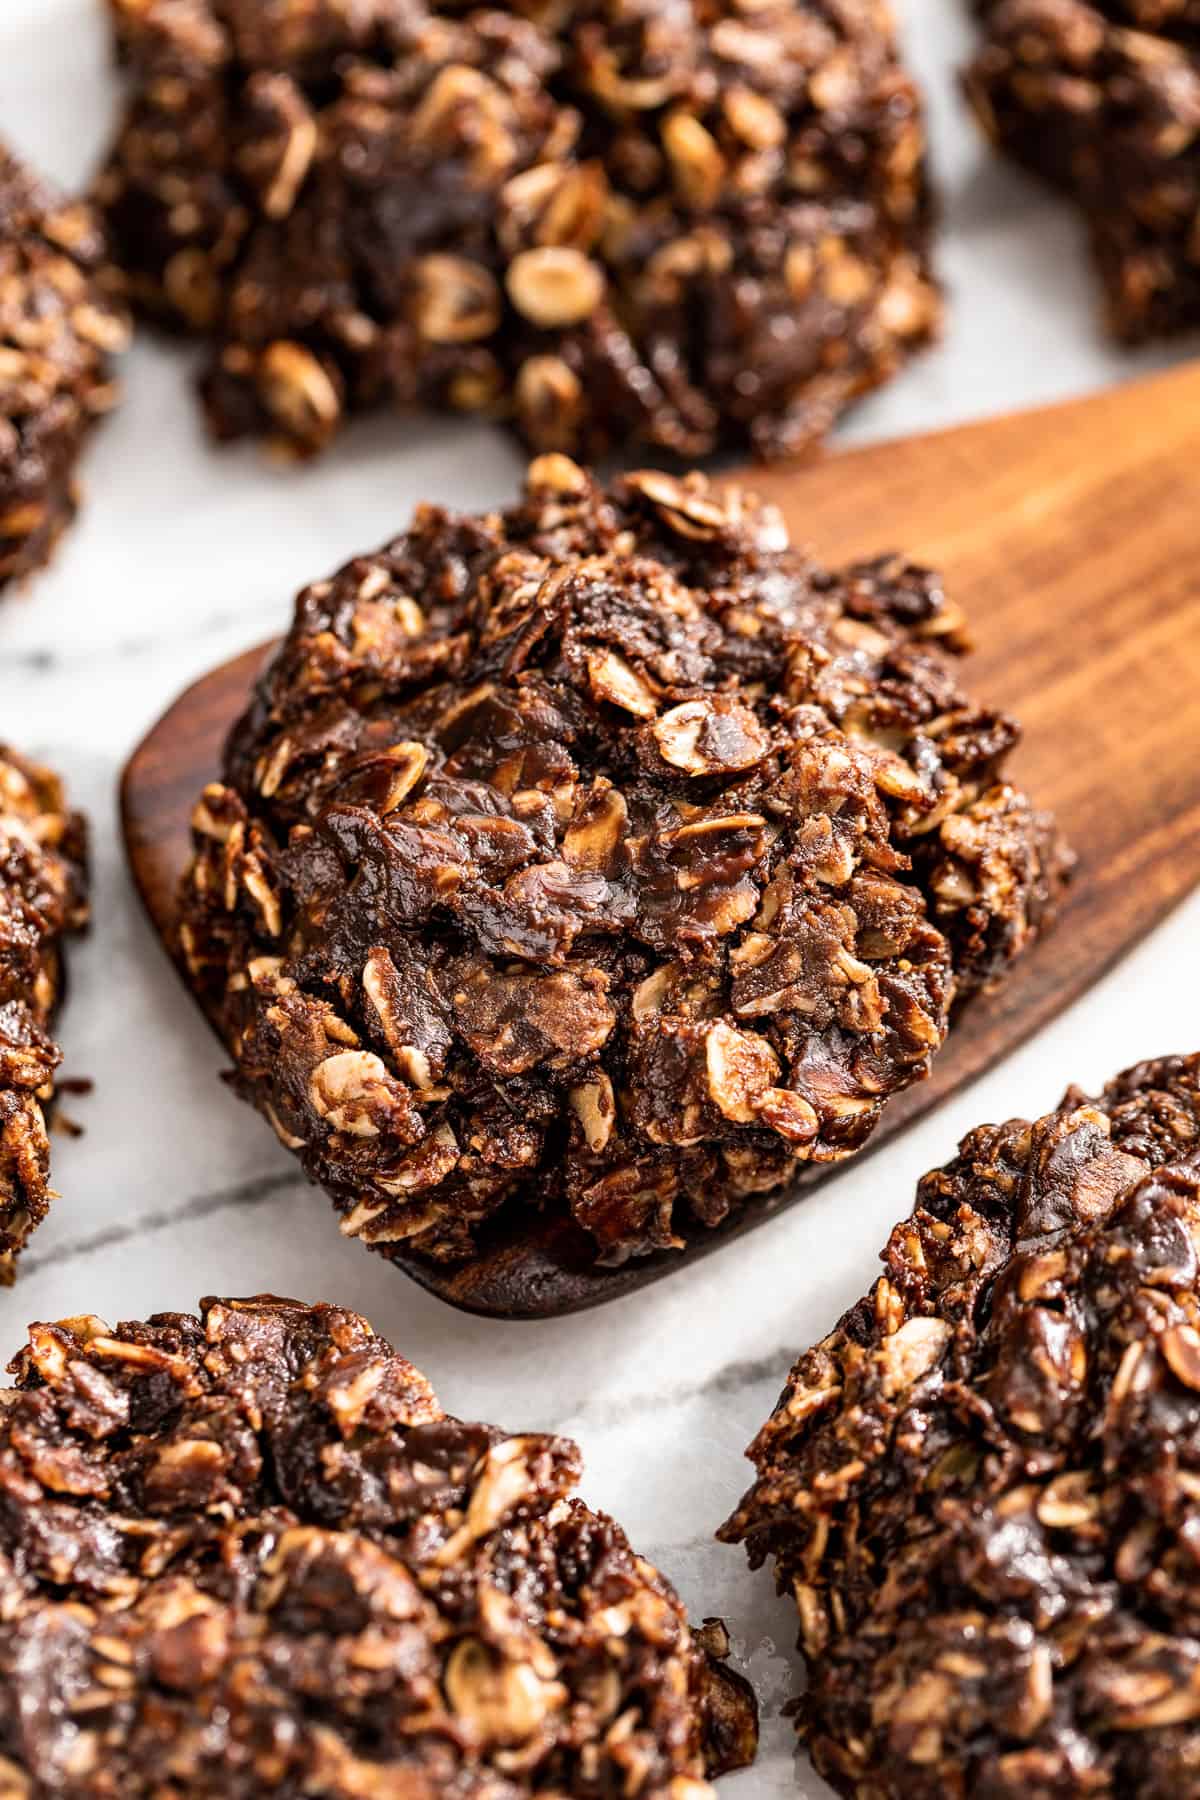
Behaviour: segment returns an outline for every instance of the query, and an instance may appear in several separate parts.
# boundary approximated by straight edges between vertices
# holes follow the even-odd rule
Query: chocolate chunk
[[[1091,1099],[1073,1088],[1046,1118],[980,1127],[963,1139],[955,1160],[921,1180],[913,1215],[896,1227],[882,1256],[886,1272],[831,1334],[797,1361],[774,1413],[749,1451],[759,1477],[720,1535],[745,1544],[754,1565],[773,1556],[779,1587],[796,1597],[808,1680],[798,1724],[818,1768],[839,1793],[862,1799],[1114,1795],[1159,1800],[1198,1792],[1200,1708],[1196,1559],[1200,1523],[1200,1055],[1139,1064]]]
[[[129,329],[122,309],[112,301],[104,284],[104,244],[99,222],[89,207],[53,196],[0,142],[0,590],[45,564],[76,509],[75,466],[94,421],[114,405],[117,393],[110,376],[109,355],[126,347]]]
[[[1113,333],[1128,343],[1194,328],[1200,319],[1200,9],[1193,0],[1103,0],[1097,7],[1078,0],[1002,0],[983,9],[985,39],[966,76],[966,92],[985,131],[998,147],[1069,193],[1084,210]]]
[[[428,404],[508,420],[533,448],[597,456],[635,443],[692,458],[730,444],[786,455],[823,433],[848,401],[883,381],[937,329],[941,306],[928,264],[929,214],[921,104],[884,11],[865,0],[720,1],[650,0],[633,11],[599,0],[559,8],[470,10],[411,0],[110,0],[131,97],[98,189],[136,300],[149,313],[205,338],[213,351],[202,387],[209,426],[221,438],[267,432],[302,453],[319,450],[354,410]]]
[[[158,1800],[169,1794],[200,1800],[467,1796],[496,1800],[543,1795],[712,1800],[706,1777],[752,1759],[757,1735],[752,1692],[722,1661],[727,1645],[719,1620],[693,1633],[671,1584],[633,1551],[616,1523],[573,1498],[581,1457],[571,1440],[463,1422],[444,1414],[426,1378],[350,1311],[265,1297],[201,1302],[200,1316],[162,1314],[112,1330],[94,1315],[31,1327],[0,1410],[0,1782],[28,1800]]]
[[[63,988],[63,938],[87,923],[85,826],[81,817],[67,809],[61,785],[55,776],[0,743],[0,1283],[12,1282],[17,1254],[49,1208],[47,1113],[61,1054],[49,1031]]]
[[[226,749],[223,782],[207,790],[193,815],[195,856],[181,896],[180,952],[236,1061],[236,1083],[336,1200],[344,1231],[389,1255],[395,1245],[442,1260],[470,1258],[489,1219],[526,1231],[544,1209],[572,1215],[606,1263],[675,1245],[815,1162],[838,1161],[863,1144],[891,1095],[926,1075],[959,999],[999,977],[1043,925],[1068,863],[1050,825],[1004,777],[1017,725],[976,707],[955,681],[960,619],[931,574],[888,558],[833,574],[789,547],[779,515],[738,490],[642,471],[605,492],[561,455],[533,463],[524,500],[506,512],[472,518],[425,506],[407,533],[301,594],[293,626]]]

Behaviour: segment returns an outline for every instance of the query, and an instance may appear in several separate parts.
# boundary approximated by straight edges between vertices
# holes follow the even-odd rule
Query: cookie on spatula
[[[235,1059],[234,1082],[336,1201],[344,1231],[386,1255],[412,1252],[444,1264],[469,1262],[492,1224],[530,1233],[547,1216],[573,1219],[595,1264],[683,1246],[810,1165],[838,1162],[864,1145],[892,1097],[927,1075],[962,1001],[1003,976],[1048,921],[1069,862],[1051,822],[1006,776],[1019,725],[960,686],[961,616],[932,573],[891,557],[830,571],[790,545],[780,515],[742,490],[642,471],[605,489],[563,456],[534,462],[522,501],[482,517],[423,506],[407,532],[300,595],[293,624],[227,742],[222,773],[194,808],[194,858],[181,890],[177,945],[189,978]]]

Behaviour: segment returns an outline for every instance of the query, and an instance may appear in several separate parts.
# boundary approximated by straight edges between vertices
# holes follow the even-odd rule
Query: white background
[[[725,1784],[727,1796],[825,1793],[776,1714],[794,1679],[794,1613],[731,1551],[709,1540],[749,1476],[739,1454],[772,1403],[795,1352],[824,1331],[869,1282],[888,1228],[909,1206],[916,1177],[980,1119],[1046,1110],[1070,1078],[1095,1085],[1140,1056],[1199,1049],[1197,899],[1036,1041],[861,1169],[847,1168],[804,1204],[698,1266],[591,1315],[537,1325],[500,1325],[455,1314],[337,1233],[324,1197],[305,1186],[267,1128],[218,1085],[219,1054],[143,922],[125,877],[115,829],[116,777],[129,749],[187,680],[284,627],[295,588],[394,532],[420,498],[471,508],[510,497],[522,463],[516,449],[490,428],[448,421],[376,420],[354,427],[316,469],[279,471],[251,448],[217,454],[202,442],[181,352],[143,342],[127,362],[125,408],[97,439],[86,468],[87,507],[49,574],[0,606],[0,735],[60,767],[95,828],[94,933],[72,956],[73,994],[62,1024],[68,1072],[96,1078],[94,1096],[67,1104],[88,1129],[80,1141],[56,1140],[54,1180],[62,1195],[26,1257],[17,1289],[0,1293],[0,1350],[16,1349],[27,1320],[95,1311],[112,1319],[192,1306],[200,1294],[271,1290],[355,1306],[430,1374],[449,1409],[519,1429],[559,1429],[579,1436],[587,1459],[586,1496],[619,1516],[639,1548],[672,1575],[696,1611],[725,1613],[764,1701],[764,1752],[756,1769]],[[859,410],[838,436],[845,442],[906,432],[1083,391],[1185,353],[1118,354],[1104,342],[1078,225],[1071,213],[982,150],[956,96],[953,73],[968,45],[955,0],[908,0],[905,36],[930,98],[951,313],[946,342]],[[83,179],[110,128],[117,92],[105,55],[99,0],[0,0],[0,129],[47,171],[69,182]]]

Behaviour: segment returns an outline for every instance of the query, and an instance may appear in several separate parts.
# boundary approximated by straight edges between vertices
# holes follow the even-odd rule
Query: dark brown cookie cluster
[[[0,142],[0,590],[44,564],[76,509],[75,466],[94,421],[116,403],[108,358],[127,344],[128,323],[103,286],[104,244],[98,220],[89,207],[53,196]]]
[[[1051,1115],[972,1131],[951,1163],[920,1182],[914,1214],[895,1228],[883,1256],[886,1272],[832,1334],[798,1361],[774,1413],[749,1451],[759,1476],[722,1535],[746,1544],[754,1564],[773,1556],[780,1588],[795,1595],[808,1678],[799,1724],[818,1767],[840,1793],[870,1800],[1108,1796],[1164,1800],[1200,1793],[1200,1619],[1196,1570],[1200,1511],[1200,1056],[1140,1064],[1091,1100],[1073,1088]]]
[[[1004,777],[1016,722],[975,704],[956,683],[961,620],[931,573],[887,558],[833,574],[789,547],[780,515],[738,490],[642,471],[605,490],[562,455],[534,462],[522,503],[482,518],[422,507],[408,533],[301,594],[293,626],[227,746],[223,784],[208,788],[194,814],[195,858],[182,892],[180,948],[192,979],[236,1060],[236,1084],[335,1199],[344,1231],[389,1255],[396,1244],[442,1260],[471,1257],[489,1220],[520,1233],[545,1209],[574,1218],[603,1262],[674,1246],[792,1178],[804,1164],[846,1158],[866,1140],[891,1095],[927,1074],[957,999],[1000,977],[1042,925],[1067,865],[1049,822]]]
[[[573,1498],[581,1461],[571,1440],[461,1422],[444,1414],[426,1379],[350,1311],[263,1298],[202,1302],[200,1318],[170,1313],[111,1329],[95,1316],[32,1326],[0,1413],[0,1787],[27,1800],[264,1800],[389,1800],[518,1800],[525,1795],[629,1796],[631,1800],[713,1800],[705,1778],[752,1756],[757,1728],[750,1689],[721,1663],[724,1631],[715,1620],[694,1635],[671,1584],[632,1550],[616,1523]]]
[[[1155,0],[1002,0],[983,9],[985,39],[966,76],[966,92],[985,131],[994,144],[1071,194],[1083,209],[1113,331],[1128,343],[1193,328],[1200,322],[1200,12],[1194,0],[1158,5]]]
[[[1098,0],[1097,10],[1115,24],[1127,26],[1142,32],[1200,47],[1200,0]],[[984,0],[984,4],[994,4],[996,0]]]
[[[82,929],[87,920],[85,831],[81,817],[68,811],[58,778],[0,744],[0,1283],[12,1281],[17,1253],[47,1212],[49,1149],[45,1116],[61,1054],[49,1031],[63,988],[62,943],[66,934]]]
[[[486,10],[397,0],[109,0],[132,95],[99,190],[135,299],[149,312],[208,338],[213,354],[203,389],[209,423],[219,437],[266,432],[305,452],[320,448],[350,411],[421,403],[508,419],[533,447],[599,455],[634,442],[694,458],[727,443],[774,455],[796,450],[824,431],[848,400],[883,381],[936,327],[940,308],[927,263],[928,209],[920,97],[898,59],[891,20],[877,0],[657,0],[632,8],[607,0]]]

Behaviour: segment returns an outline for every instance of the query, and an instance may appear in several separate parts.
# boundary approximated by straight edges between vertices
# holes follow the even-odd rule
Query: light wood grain
[[[930,1079],[895,1100],[870,1149],[978,1075],[1077,997],[1200,880],[1200,364],[1072,403],[795,466],[750,472],[746,482],[781,506],[795,537],[832,562],[894,548],[941,566],[949,590],[968,612],[978,649],[966,673],[972,691],[1022,718],[1026,735],[1013,772],[1040,804],[1054,809],[1081,863],[1056,929],[1025,958],[999,993],[975,1000],[956,1025]],[[155,927],[166,936],[187,851],[187,815],[196,793],[217,771],[221,742],[268,647],[260,646],[187,691],[133,754],[123,782],[123,811],[131,868]],[[611,1272],[591,1270],[578,1234],[563,1221],[546,1223],[533,1238],[498,1239],[479,1260],[454,1272],[399,1254],[398,1266],[454,1305],[504,1317],[548,1316],[595,1304],[661,1277],[760,1223],[830,1172],[821,1171],[674,1254],[659,1255]]]

